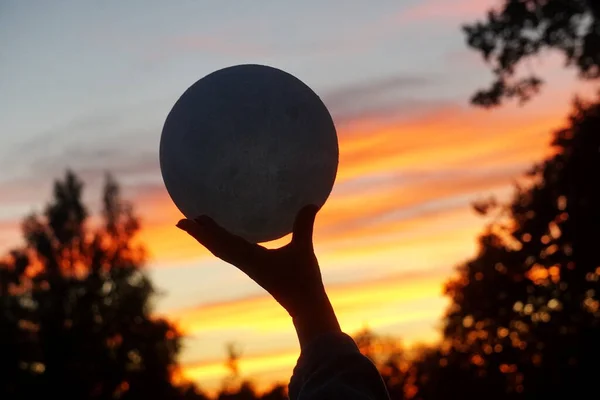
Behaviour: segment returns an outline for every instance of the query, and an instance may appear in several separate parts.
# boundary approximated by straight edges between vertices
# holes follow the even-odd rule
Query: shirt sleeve
[[[303,350],[294,370],[289,386],[289,394],[290,400],[384,400],[389,400],[389,395],[380,374],[374,364],[366,357],[361,354],[353,339],[349,335],[339,332],[325,334],[318,338]]]

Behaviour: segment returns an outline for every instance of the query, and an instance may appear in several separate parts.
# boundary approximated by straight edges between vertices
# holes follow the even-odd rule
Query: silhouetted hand
[[[292,317],[302,352],[301,356],[294,370],[294,384],[290,383],[290,398],[295,400],[343,398],[348,399],[389,399],[384,384],[375,366],[366,358],[360,354],[358,347],[349,345],[350,338],[343,334],[332,306],[325,291],[317,259],[314,253],[312,238],[314,222],[318,210],[317,206],[308,206],[300,210],[295,220],[291,242],[278,249],[267,249],[228,232],[209,217],[200,217],[193,220],[183,219],[176,226],[187,232],[216,256],[237,267],[270,293],[288,312]]]
[[[237,267],[270,293],[288,312],[294,318],[315,311],[315,307],[319,307],[328,302],[325,292],[317,259],[314,253],[312,239],[314,220],[319,208],[311,205],[303,208],[297,215],[293,229],[293,235],[290,243],[278,249],[267,249],[228,232],[209,217],[203,216],[194,220],[184,219],[178,222],[177,227],[187,232],[217,257]]]

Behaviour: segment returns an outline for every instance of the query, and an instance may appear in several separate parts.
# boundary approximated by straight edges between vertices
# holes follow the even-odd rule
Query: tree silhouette
[[[240,374],[239,362],[242,355],[242,351],[240,347],[235,342],[231,342],[226,345],[227,357],[225,365],[230,374],[224,378],[222,385],[221,394],[233,392],[237,389],[242,385]]]
[[[139,221],[133,214],[131,205],[120,198],[118,185],[108,176],[103,193],[103,210],[101,222],[96,224],[92,222],[82,201],[83,184],[69,171],[64,179],[55,183],[53,196],[42,215],[32,215],[23,222],[24,247],[10,252],[0,265],[0,399],[26,399],[52,397],[67,399],[200,399],[205,398],[190,385],[179,387],[172,383],[172,376],[176,369],[181,336],[175,327],[165,320],[152,316],[152,300],[156,291],[142,268],[146,257],[142,248],[134,245],[134,239],[139,227]]]
[[[518,68],[527,60],[549,49],[557,50],[564,55],[568,66],[572,66],[577,69],[581,78],[589,80],[600,78],[600,2],[596,0],[502,0],[502,7],[490,10],[485,21],[479,21],[463,27],[469,46],[479,52],[490,66],[496,78],[490,88],[476,93],[472,99],[473,104],[485,107],[498,106],[505,98],[516,98],[523,102],[539,91],[542,80],[535,74],[523,77],[516,78]]]
[[[568,127],[556,132],[552,143],[554,154],[529,172],[527,186],[517,188],[513,202],[505,206],[493,204],[483,210],[496,218],[480,238],[478,255],[458,267],[458,276],[447,284],[446,291],[452,302],[445,319],[444,343],[415,364],[405,389],[418,399],[439,399],[447,392],[458,398],[543,398],[547,396],[565,398],[596,391],[595,378],[600,370],[600,254],[597,247],[600,242],[600,185],[597,180],[600,170],[600,104],[577,101]]]

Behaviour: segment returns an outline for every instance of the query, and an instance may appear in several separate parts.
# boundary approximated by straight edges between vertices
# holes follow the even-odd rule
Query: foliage
[[[405,392],[417,399],[442,399],[445,393],[452,393],[455,398],[543,398],[549,396],[564,398],[595,390],[600,349],[600,254],[597,250],[600,242],[600,186],[596,178],[600,172],[600,103],[587,104],[577,101],[569,126],[556,132],[553,144],[554,154],[531,170],[529,177],[533,184],[525,188],[517,188],[514,199],[510,204],[491,206],[485,213],[501,215],[479,239],[480,247],[477,256],[458,267],[458,277],[448,283],[445,290],[452,302],[445,319],[444,341],[440,347],[432,350],[413,365]]]
[[[83,185],[73,173],[68,172],[63,180],[55,183],[53,196],[42,215],[32,215],[23,222],[24,246],[11,252],[0,264],[0,387],[0,398],[19,399],[54,397],[65,399],[184,399],[203,399],[193,388],[174,386],[172,376],[177,367],[176,357],[180,349],[180,334],[168,321],[151,316],[151,303],[156,291],[142,268],[145,258],[143,249],[132,244],[140,225],[129,204],[122,200],[114,180],[108,177],[103,192],[103,211],[101,222],[94,228],[88,211],[82,202]]]
[[[480,53],[491,68],[496,79],[489,89],[478,91],[471,100],[474,104],[485,107],[498,106],[505,98],[516,98],[522,102],[526,101],[539,91],[542,81],[536,74],[516,78],[518,68],[527,61],[549,49],[557,50],[564,56],[568,66],[572,66],[578,71],[581,78],[591,80],[600,78],[600,3],[596,0],[502,0],[502,7],[489,10],[486,19],[463,27],[469,46]]]

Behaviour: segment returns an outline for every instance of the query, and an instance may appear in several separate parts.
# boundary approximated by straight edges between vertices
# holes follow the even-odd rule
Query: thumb
[[[295,221],[293,229],[292,242],[294,244],[303,247],[312,251],[313,247],[313,232],[315,217],[320,208],[315,205],[309,205],[302,208],[297,215]]]

